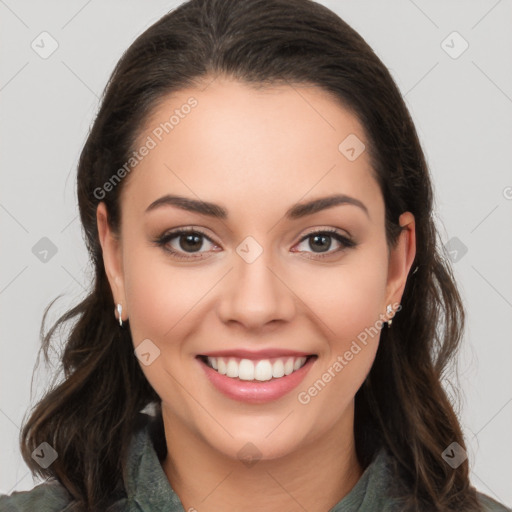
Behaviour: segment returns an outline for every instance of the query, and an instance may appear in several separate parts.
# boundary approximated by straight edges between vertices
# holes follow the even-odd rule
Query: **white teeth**
[[[225,375],[227,371],[227,366],[225,360],[222,358],[208,358],[208,360],[212,366],[213,368],[213,365],[211,361],[212,359],[216,359],[217,361],[218,367],[217,371],[221,374]]]
[[[238,377],[239,373],[239,366],[236,361],[237,360],[231,359],[230,358],[227,365],[227,369],[226,376],[234,378]]]
[[[288,358],[285,363],[284,365],[284,369],[285,375],[288,375],[292,373],[294,369],[294,359],[292,358]]]
[[[252,361],[247,359],[243,359],[240,361],[239,368],[239,378],[242,380],[253,380],[255,377],[255,369],[254,365]]]
[[[296,359],[293,364],[293,370],[299,370],[302,365],[302,363],[300,359]]]
[[[254,375],[255,379],[261,381],[266,381],[271,379],[273,375],[272,374],[272,366],[269,360],[259,360],[256,365]]]
[[[298,357],[276,358],[271,361],[266,359],[255,361],[248,359],[213,357],[207,357],[208,365],[220,373],[229,377],[247,381],[267,381],[273,378],[279,378],[290,374],[304,366],[307,357]]]
[[[284,364],[282,360],[278,360],[274,363],[272,371],[272,375],[274,378],[278,378],[284,376],[285,372],[284,371]]]

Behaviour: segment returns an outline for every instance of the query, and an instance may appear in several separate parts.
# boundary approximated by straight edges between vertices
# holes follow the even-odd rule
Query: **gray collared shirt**
[[[185,512],[178,495],[174,492],[162,468],[156,449],[155,431],[149,428],[147,421],[134,435],[130,447],[126,466],[124,470],[124,487],[125,491],[109,509],[110,512]],[[399,505],[388,495],[393,479],[388,464],[389,459],[385,451],[381,451],[367,468],[352,490],[337,504],[327,512],[388,512],[400,510]],[[0,495],[0,512],[74,512],[75,508],[67,491],[57,481],[46,481],[27,491],[14,492],[10,496]],[[510,510],[485,495],[479,494],[479,498],[486,512],[505,512]]]

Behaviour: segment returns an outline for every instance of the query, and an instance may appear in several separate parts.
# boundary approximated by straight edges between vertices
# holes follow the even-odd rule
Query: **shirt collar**
[[[125,488],[128,500],[136,502],[143,512],[148,512],[158,510],[165,510],[169,512],[185,512],[178,495],[173,490],[161,465],[161,461],[165,456],[165,435],[161,418],[141,414],[141,427],[135,431],[128,452],[127,463],[124,470],[124,476]],[[389,486],[392,481],[388,462],[390,458],[385,451],[381,449],[367,467],[354,487],[338,504],[331,508],[329,512],[383,511],[389,503]]]
[[[184,512],[183,507],[179,498],[172,488],[164,472],[155,448],[157,440],[153,438],[159,431],[156,420],[144,414],[147,418],[144,425],[135,432],[128,451],[127,463],[124,470],[124,476],[125,488],[128,500],[136,502],[144,512],[148,511],[163,510],[171,512]]]

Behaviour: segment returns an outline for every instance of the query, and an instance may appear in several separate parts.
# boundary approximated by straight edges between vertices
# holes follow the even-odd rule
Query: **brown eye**
[[[311,249],[313,253],[318,254],[320,258],[333,255],[356,245],[354,241],[348,238],[335,230],[322,230],[320,231],[312,232],[302,238],[300,244],[307,241],[307,247]],[[333,243],[333,239],[341,246],[333,251],[329,251]]]
[[[172,238],[178,238],[179,242],[180,249],[187,251],[196,251],[200,249],[203,244],[202,235],[194,234],[181,234]]]
[[[177,259],[198,259],[198,256],[193,255],[198,254],[200,259],[203,253],[199,250],[203,247],[205,240],[214,245],[210,238],[205,234],[195,229],[183,229],[166,233],[163,236],[156,240],[157,245],[162,247],[166,251],[170,253]]]

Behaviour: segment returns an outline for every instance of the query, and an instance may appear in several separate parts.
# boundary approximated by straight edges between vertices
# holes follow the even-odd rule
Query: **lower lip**
[[[209,366],[199,358],[197,358],[206,375],[215,388],[228,397],[235,400],[250,403],[264,403],[279,399],[290,392],[301,383],[310,369],[317,357],[309,357],[304,366],[288,375],[282,377],[260,382],[254,381],[246,381],[235,378],[231,378],[221,374]]]

